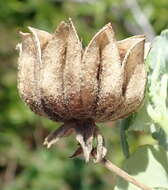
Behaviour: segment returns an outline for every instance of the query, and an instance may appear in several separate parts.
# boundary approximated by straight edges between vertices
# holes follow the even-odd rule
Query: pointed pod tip
[[[144,41],[146,40],[146,36],[144,35],[138,35],[137,38],[139,41],[139,42]]]
[[[26,27],[30,30],[34,28],[30,26]]]
[[[68,23],[74,30],[75,27],[73,21],[71,17],[69,17],[68,19]]]
[[[138,40],[139,43],[143,42],[145,45],[145,41],[146,39],[144,35],[143,37],[139,38],[139,42]]]
[[[32,36],[37,36],[39,30],[30,26],[28,26],[28,28],[31,33],[32,34],[34,35]]]
[[[110,32],[112,34],[113,38],[115,34],[111,23],[110,22],[104,26],[96,35],[99,36],[99,35],[105,33],[103,32],[107,33],[105,32]]]
[[[74,31],[75,29],[75,27],[73,22],[71,18],[68,19],[69,22],[67,23],[71,26],[69,27],[72,27]]]
[[[146,35],[144,34],[138,36],[141,38],[146,38]]]
[[[113,33],[113,28],[111,22],[107,23],[102,29],[102,31],[108,30],[108,29],[112,31]]]
[[[64,21],[61,21],[57,28],[56,27],[55,34],[61,33],[59,34],[61,34],[67,31],[69,31],[69,24]]]
[[[77,40],[80,45],[81,43],[81,42],[77,33],[77,31],[71,18],[69,18],[69,22],[68,25],[69,23],[70,32],[73,32],[74,36]]]
[[[106,24],[106,26],[112,28],[112,26],[111,22],[110,22]]]
[[[33,33],[38,29],[36,29],[30,26],[28,26],[29,31]]]
[[[68,24],[64,21],[61,21],[59,25],[66,25]]]
[[[112,27],[111,23],[109,23],[105,25],[100,31],[102,31],[102,32],[108,29],[112,29]]]
[[[24,38],[30,35],[30,33],[25,33],[21,31],[19,31],[19,35]]]

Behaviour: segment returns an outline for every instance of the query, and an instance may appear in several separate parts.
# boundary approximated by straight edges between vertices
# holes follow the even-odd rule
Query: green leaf
[[[160,36],[157,36],[152,44],[152,47],[146,61],[148,66],[150,67],[151,71],[152,71],[156,72],[154,73],[155,79],[158,79],[158,77],[166,73],[168,73],[168,46],[167,48],[168,40],[168,29],[167,29],[163,31]]]
[[[124,162],[124,170],[126,171],[136,179],[142,183],[147,185],[150,187],[157,189],[167,189],[168,187],[168,154],[163,148],[159,146],[146,145],[141,147],[133,154],[133,155]],[[115,190],[139,190],[139,188],[138,188],[132,184],[129,183],[118,177],[117,186],[116,184]]]
[[[127,137],[126,130],[128,130],[128,128],[130,125],[129,126],[130,121],[130,117],[129,117],[125,119],[124,119],[119,122],[120,134],[121,144],[124,156],[127,158],[128,158],[130,154],[128,140],[127,142]]]
[[[158,129],[154,132],[152,133],[152,137],[158,141],[159,145],[163,147],[164,149],[168,151],[168,137],[165,132],[162,128],[158,127]]]
[[[143,106],[139,109],[137,113],[133,114],[131,117],[131,121],[130,123],[129,130],[151,132],[150,129],[151,125],[158,125],[163,128],[166,133],[168,134],[168,116],[167,118],[168,112],[168,94],[167,96],[168,88],[168,30],[166,30],[162,32],[160,36],[156,37],[152,45],[152,47],[148,56],[146,60],[146,63],[149,69],[148,78],[148,84],[147,86],[145,100]]]
[[[138,131],[140,131],[149,132],[150,128],[151,123],[152,125],[152,120],[150,116],[149,116],[147,112],[147,108],[149,104],[149,99],[147,95],[146,96],[144,102],[140,109],[139,109],[137,113],[134,113],[131,117],[130,123],[129,130]]]
[[[149,71],[148,84],[149,97],[150,103],[147,108],[148,113],[152,120],[165,130],[165,131],[168,135],[168,119],[167,114],[168,116],[168,110],[167,106],[168,98],[167,91],[168,93],[168,30],[166,30],[161,33],[161,35],[157,37],[152,45],[152,48],[147,58],[147,63],[149,67],[150,73]]]

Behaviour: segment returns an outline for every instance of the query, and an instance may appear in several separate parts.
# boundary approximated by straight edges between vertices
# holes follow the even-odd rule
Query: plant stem
[[[147,186],[141,183],[131,176],[126,172],[115,165],[110,161],[105,159],[105,158],[99,163],[101,163],[109,170],[113,172],[117,175],[119,176],[125,180],[133,184],[143,190],[154,190],[154,189]]]

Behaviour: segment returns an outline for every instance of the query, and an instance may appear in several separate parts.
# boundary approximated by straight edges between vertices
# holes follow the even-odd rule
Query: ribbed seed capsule
[[[65,104],[63,91],[64,87],[63,74],[64,69],[66,60],[67,37],[69,33],[69,27],[67,23],[62,22],[59,26],[56,31],[48,42],[42,53],[42,59],[41,80],[41,84],[42,98],[44,103],[48,110],[52,110],[54,113],[58,115],[64,120],[65,116],[68,120],[69,114],[68,116],[68,111]]]
[[[123,78],[122,73],[121,64],[118,47],[117,46],[117,42],[114,35],[111,25],[107,25],[105,30],[101,32],[101,38],[100,51],[101,59],[100,66],[101,70],[99,76],[99,86],[97,104],[96,113],[96,117],[100,118],[105,117],[109,114],[107,113],[114,111],[118,106],[121,102],[122,98],[122,88]]]
[[[80,113],[82,106],[82,102],[80,94],[81,86],[81,69],[82,49],[82,45],[79,39],[74,26],[73,25],[72,21],[70,21],[69,28],[69,33],[67,37],[67,41],[65,59],[65,63],[63,71],[63,89],[64,99],[69,116],[73,118],[74,116],[76,117],[81,114]],[[78,96],[75,95],[78,94]]]
[[[81,90],[81,95],[83,106],[85,112],[88,117],[94,117],[96,105],[97,96],[98,96],[99,76],[99,69],[101,60],[100,57],[100,45],[99,40],[100,36],[100,32],[95,35],[86,48],[84,52],[81,65],[82,69],[82,73]]]
[[[35,46],[35,41],[32,34],[26,33],[21,33],[22,39],[23,42],[17,46],[19,48],[20,52],[18,63],[18,71],[19,69],[18,76],[18,87],[20,94],[23,99],[32,110],[40,115],[46,115],[43,111],[42,105],[41,102],[39,84],[39,78],[40,62],[38,49],[36,45]]]
[[[99,162],[106,154],[106,150],[103,139],[94,122],[100,122],[110,120],[116,120],[125,117],[138,109],[143,100],[146,81],[146,75],[144,63],[144,46],[145,40],[144,36],[136,36],[117,42],[111,24],[104,26],[93,38],[85,49],[83,49],[75,28],[71,20],[67,23],[62,21],[54,34],[29,27],[30,33],[22,33],[22,43],[18,45],[20,51],[19,62],[18,86],[20,94],[24,101],[28,104],[32,111],[40,115],[45,116],[55,121],[61,121],[65,123],[49,135],[45,140],[45,144],[49,147],[56,142],[62,137],[67,136],[76,131],[76,139],[80,145],[72,157],[83,153],[86,161],[88,161],[91,155],[95,155],[94,161]],[[92,142],[95,137],[97,144],[94,148]]]

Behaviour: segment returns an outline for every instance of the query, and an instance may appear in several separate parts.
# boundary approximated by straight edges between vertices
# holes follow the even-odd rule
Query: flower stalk
[[[109,170],[112,172],[114,172],[114,173],[128,182],[132,183],[133,184],[143,190],[154,190],[153,188],[149,187],[148,186],[143,184],[134,178],[126,172],[120,168],[118,167],[110,161],[105,159],[104,157],[100,163],[104,166]]]

